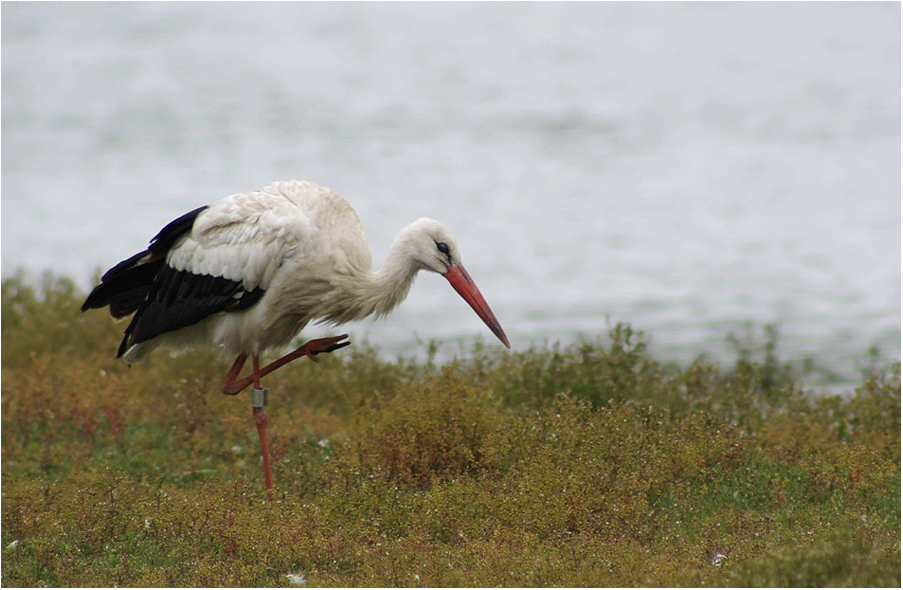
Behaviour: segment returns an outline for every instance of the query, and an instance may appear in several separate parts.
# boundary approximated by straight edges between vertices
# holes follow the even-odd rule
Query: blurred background
[[[73,278],[87,292],[96,273],[143,249],[161,227],[189,209],[278,180],[305,179],[333,188],[351,201],[364,223],[378,268],[398,230],[421,215],[440,219],[456,234],[465,262],[516,348],[602,336],[615,322],[628,322],[651,336],[651,351],[657,359],[688,362],[701,352],[728,362],[735,358],[725,334],[779,324],[779,356],[787,360],[811,359],[834,375],[827,385],[855,383],[871,346],[888,358],[900,359],[901,37],[899,3],[227,3],[2,3],[2,272],[4,279],[22,270],[37,282],[45,271]],[[407,301],[387,320],[350,325],[354,340],[369,340],[389,356],[423,354],[429,339],[441,340],[440,358],[460,353],[459,342],[495,339],[443,280],[421,275]],[[333,333],[322,326],[305,334]]]

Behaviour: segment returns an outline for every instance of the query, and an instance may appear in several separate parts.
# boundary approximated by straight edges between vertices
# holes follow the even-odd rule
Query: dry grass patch
[[[301,362],[271,376],[270,416],[277,503],[266,503],[248,396],[223,397],[217,386],[230,361],[206,351],[169,359],[164,353],[131,370],[111,358],[121,330],[101,313],[80,314],[81,295],[68,281],[49,278],[37,290],[14,278],[3,282],[2,369],[2,577],[12,586],[287,586],[289,573],[305,577],[309,586],[610,586],[817,585],[900,586],[900,364],[871,368],[848,398],[813,394],[800,387],[796,369],[777,360],[775,347],[738,340],[738,363],[725,369],[700,360],[684,368],[662,365],[647,355],[645,337],[622,324],[597,341],[503,353],[477,343],[469,353],[441,367],[409,360],[385,361],[371,348],[352,348],[316,364]]]

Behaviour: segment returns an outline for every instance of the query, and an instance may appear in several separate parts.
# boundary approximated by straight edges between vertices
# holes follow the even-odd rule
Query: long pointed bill
[[[455,289],[506,347],[510,349],[510,344],[502,328],[474,282],[463,266],[450,266],[448,272],[443,275]]]

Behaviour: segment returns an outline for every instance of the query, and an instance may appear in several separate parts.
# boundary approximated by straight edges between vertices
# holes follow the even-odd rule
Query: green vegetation
[[[867,371],[859,388],[845,397],[813,395],[802,390],[793,371],[774,357],[774,346],[744,347],[734,367],[717,367],[701,359],[685,368],[661,365],[646,355],[644,336],[618,324],[606,339],[501,354],[478,343],[464,357],[441,366],[402,359],[386,363],[372,349],[356,346],[314,363],[299,361],[267,378],[276,502],[267,504],[248,393],[228,398],[217,390],[230,361],[204,350],[174,359],[158,351],[147,364],[129,368],[113,358],[123,327],[101,312],[79,313],[82,294],[68,281],[50,278],[37,290],[15,277],[2,283],[2,578],[5,586],[289,586],[288,573],[303,576],[309,586],[900,586],[900,363]]]

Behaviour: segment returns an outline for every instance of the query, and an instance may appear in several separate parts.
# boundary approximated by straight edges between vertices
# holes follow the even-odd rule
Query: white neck
[[[411,232],[405,229],[394,240],[382,268],[376,272],[365,272],[357,275],[346,285],[344,303],[341,309],[335,309],[324,319],[338,323],[359,320],[374,315],[378,318],[387,315],[405,299],[412,285],[418,271],[424,267],[413,257],[411,243]]]
[[[387,257],[381,269],[372,275],[368,287],[363,292],[371,302],[371,313],[375,313],[377,317],[381,317],[389,313],[405,299],[409,292],[418,271],[422,268],[410,254],[405,234],[401,233],[396,238],[391,246]]]

